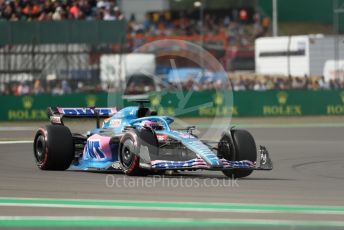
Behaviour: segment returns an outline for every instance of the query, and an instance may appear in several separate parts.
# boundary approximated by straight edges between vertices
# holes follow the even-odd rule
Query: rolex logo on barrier
[[[97,97],[94,95],[89,95],[86,97],[86,101],[87,107],[91,107],[96,105]]]
[[[159,105],[161,101],[161,96],[157,95],[153,95],[155,96],[152,96],[150,102],[151,100],[151,105],[155,107]]]
[[[45,119],[46,117],[46,107],[44,108],[35,108],[39,105],[34,106],[34,96],[25,96],[21,98],[22,105],[22,109],[12,109],[8,110],[7,117],[8,115],[8,120],[38,120]]]
[[[338,94],[340,95],[338,95],[342,103],[341,104],[337,103],[339,104],[328,104],[326,110],[327,114],[330,115],[344,115],[344,91],[343,91]]]
[[[288,103],[288,97],[289,97],[288,93],[284,91],[281,91],[276,94],[277,103],[279,104],[265,105],[263,107],[263,114],[266,116],[293,116],[297,116],[302,115],[302,110],[301,105],[292,104]]]
[[[224,103],[223,96],[222,94],[218,93],[217,92],[214,96],[214,101],[215,105],[219,106],[223,104]]]
[[[276,97],[277,96],[278,103],[283,105],[286,104],[288,98],[288,94],[286,92],[282,91],[282,92],[277,93]]]
[[[217,93],[213,95],[213,105],[211,106],[200,106],[199,109],[199,115],[202,116],[217,116],[215,115],[223,116],[227,116],[230,114],[234,115],[232,116],[236,116],[238,115],[238,111],[236,106],[228,106],[226,103],[225,99],[225,95],[222,93],[217,92]]]
[[[29,109],[32,108],[33,102],[33,98],[29,96],[24,96],[22,99],[23,106],[25,109]]]
[[[340,94],[340,98],[341,98],[343,105],[344,103],[344,92],[343,90]]]
[[[157,114],[163,115],[174,116],[175,114],[175,109],[172,105],[170,100],[164,100],[168,103],[166,104],[162,104],[161,101],[162,100],[161,95],[153,95],[149,97],[151,98],[150,99],[151,105],[155,111],[156,110],[159,113]]]

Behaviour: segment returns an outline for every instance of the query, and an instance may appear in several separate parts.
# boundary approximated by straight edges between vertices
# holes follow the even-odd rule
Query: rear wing
[[[52,124],[59,124],[63,125],[63,119],[64,117],[69,118],[96,118],[97,120],[97,129],[99,126],[99,118],[107,118],[112,116],[117,113],[117,109],[115,107],[113,108],[103,108],[89,107],[85,108],[79,107],[48,107],[48,114],[47,114],[49,119]]]

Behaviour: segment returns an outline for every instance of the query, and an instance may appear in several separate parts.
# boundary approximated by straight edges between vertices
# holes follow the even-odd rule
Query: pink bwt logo
[[[100,136],[97,134],[96,134],[89,138],[85,147],[85,153],[86,158],[94,158],[99,160],[104,159],[111,160],[112,158],[111,149],[110,151],[109,143],[110,137],[106,137]]]

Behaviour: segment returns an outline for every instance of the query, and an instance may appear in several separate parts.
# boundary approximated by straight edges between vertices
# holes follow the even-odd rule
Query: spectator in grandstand
[[[71,7],[69,9],[69,13],[72,19],[80,19],[82,17],[82,13],[79,7],[79,4],[77,2],[73,2]]]
[[[44,90],[41,84],[41,81],[39,80],[35,80],[32,91],[33,94],[40,94],[44,92]]]
[[[7,95],[8,93],[8,88],[7,84],[0,84],[0,95]]]
[[[236,80],[232,80],[232,89],[235,91],[239,91],[246,90],[246,88],[242,78],[240,76],[240,78]]]
[[[335,90],[340,89],[344,89],[344,80],[340,81],[339,79],[334,79],[336,80],[331,79],[329,83],[330,89]]]
[[[65,18],[66,13],[62,7],[60,6],[58,6],[55,10],[53,14],[52,15],[52,19],[55,20],[61,20]]]
[[[262,24],[263,32],[264,34],[268,32],[270,25],[270,18],[266,16],[262,19]]]
[[[8,3],[4,1],[3,1],[1,2],[0,3],[0,15],[2,19],[11,20],[12,17],[16,17],[16,12],[13,11],[13,8],[10,3]]]
[[[253,87],[253,90],[256,91],[265,91],[266,89],[266,85],[261,81],[256,81]]]
[[[62,89],[63,94],[68,94],[72,92],[72,90],[68,82],[69,81],[63,80],[61,84],[63,86],[61,87]]]
[[[19,96],[20,95],[26,95],[30,93],[30,89],[29,84],[28,82],[20,82],[16,87],[15,91],[15,95]]]
[[[326,81],[323,75],[319,81],[318,80],[319,88],[319,89],[326,90],[330,88],[329,82]]]
[[[53,95],[63,95],[63,90],[60,83],[58,81],[57,83],[53,88],[51,92]]]

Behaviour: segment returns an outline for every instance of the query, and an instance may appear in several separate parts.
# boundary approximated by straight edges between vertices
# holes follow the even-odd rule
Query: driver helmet
[[[158,122],[156,121],[146,120],[141,122],[141,127],[148,127],[153,129],[154,130],[163,130],[163,126]]]

